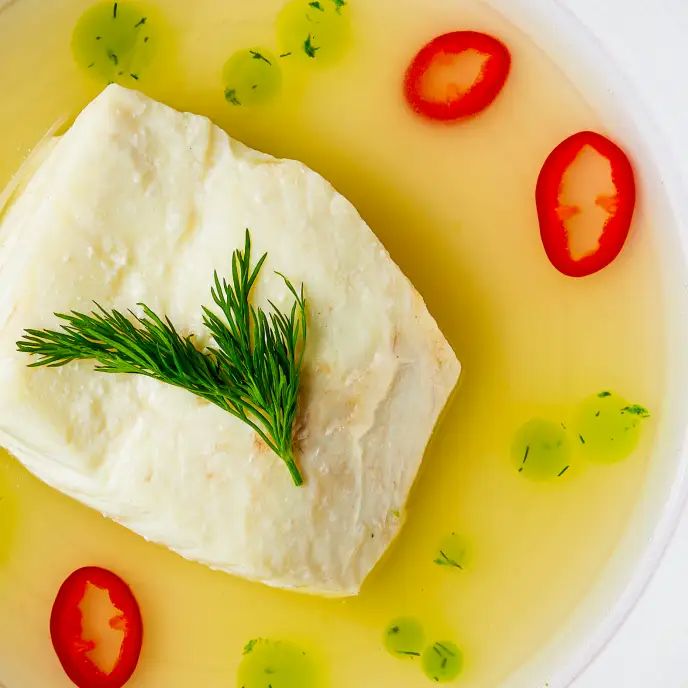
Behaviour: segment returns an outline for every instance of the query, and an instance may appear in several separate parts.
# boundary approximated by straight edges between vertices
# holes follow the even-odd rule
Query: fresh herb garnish
[[[558,474],[558,477],[562,477],[567,471],[570,467],[570,465],[566,465]]]
[[[284,461],[296,486],[303,483],[292,449],[292,437],[297,408],[301,368],[307,333],[305,300],[302,286],[299,293],[287,278],[280,274],[294,299],[290,313],[282,313],[271,302],[272,310],[267,312],[250,304],[249,296],[268,254],[263,255],[255,266],[251,268],[251,239],[247,229],[244,250],[236,250],[232,257],[231,281],[221,280],[215,272],[211,293],[212,299],[222,315],[203,307],[203,323],[214,339],[214,346],[198,348],[193,335],[181,336],[167,317],[161,317],[144,304],[137,304],[143,309],[143,317],[129,312],[130,317],[116,310],[107,310],[96,303],[96,310],[88,314],[73,311],[55,314],[62,322],[60,330],[27,329],[17,344],[17,350],[39,357],[30,366],[58,367],[76,360],[96,360],[95,370],[107,373],[140,374],[187,390],[216,405],[249,425],[270,449]]]
[[[309,2],[309,6],[322,12],[324,12],[324,8],[318,0],[314,0],[313,2]]]
[[[249,52],[251,56],[255,59],[261,60],[265,62],[269,65],[272,65],[272,62],[266,57],[261,53],[255,50],[250,50]]]
[[[245,655],[251,653],[255,646],[258,642],[258,639],[250,639],[246,644],[243,650],[243,654]]]
[[[239,106],[242,104],[238,98],[236,93],[236,89],[229,88],[225,90],[225,99],[233,105]]]
[[[341,9],[347,5],[347,4],[346,0],[332,0],[338,13],[341,13]]]
[[[463,566],[454,559],[450,557],[442,550],[439,551],[439,556],[434,559],[434,563],[441,566],[447,566],[457,568],[463,571]]]
[[[436,550],[437,554],[433,561],[435,565],[461,570],[465,570],[468,558],[469,547],[466,539],[455,532],[451,532],[443,537],[439,542]]]
[[[299,647],[290,643],[266,638],[260,638],[250,643],[251,651],[243,653],[237,672],[237,679],[234,685],[244,688],[278,688],[286,686],[298,686],[302,688],[311,688],[316,685],[314,677],[318,673],[309,655]]]
[[[636,404],[626,406],[620,410],[623,415],[624,413],[638,416],[642,418],[646,418],[650,416],[648,409],[640,405]]]
[[[422,657],[423,670],[427,676],[436,682],[445,682],[450,681],[457,677],[461,671],[463,666],[463,656],[459,648],[453,643],[449,641],[436,642],[424,650]]]
[[[279,56],[280,58],[284,58],[292,55],[292,53],[290,52],[284,52],[286,53],[281,53]]]
[[[597,396],[600,398],[604,398],[609,397],[611,396],[611,392],[607,391],[600,391]]]
[[[99,3],[85,11],[77,22],[72,32],[71,47],[74,59],[81,68],[88,71],[89,75],[103,84],[112,81],[122,84],[130,83],[129,74],[134,73],[144,79],[145,71],[155,58],[151,45],[145,37],[155,38],[153,32],[159,29],[156,24],[154,15],[142,12],[134,3],[120,2]]]
[[[571,444],[569,434],[561,423],[539,418],[533,418],[518,429],[513,438],[511,448],[511,455],[514,466],[520,475],[533,480],[547,480],[556,478],[562,467],[570,463]]]
[[[260,106],[277,97],[281,89],[282,83],[282,71],[276,56],[268,49],[255,46],[251,48],[245,48],[235,51],[226,61],[222,71],[222,76],[225,92],[225,97],[228,103],[245,107]]]
[[[442,652],[439,653],[444,653],[450,656],[456,656],[456,652],[451,649],[445,644],[438,642],[432,647]]]
[[[312,58],[316,58],[316,52],[321,48],[314,46],[313,41],[311,34],[308,34],[303,46],[304,51],[308,57]]]
[[[140,77],[139,76],[138,74],[134,73],[130,73],[130,77],[133,79],[138,81]]]
[[[424,645],[425,635],[422,626],[415,618],[405,617],[396,620],[386,628],[384,635],[384,645],[388,652],[397,657],[402,658],[411,658],[420,657]]]

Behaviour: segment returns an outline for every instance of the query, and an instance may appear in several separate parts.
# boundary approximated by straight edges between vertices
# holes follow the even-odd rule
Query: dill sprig
[[[193,334],[181,336],[168,317],[160,317],[142,302],[138,304],[144,313],[141,317],[130,310],[127,315],[114,309],[107,310],[95,302],[96,309],[87,315],[76,311],[55,314],[62,322],[59,330],[27,329],[17,344],[17,350],[39,357],[30,366],[58,367],[76,360],[90,359],[96,361],[95,370],[107,373],[140,374],[187,390],[216,405],[249,425],[258,435],[286,464],[295,485],[304,483],[292,450],[293,429],[297,411],[300,375],[307,334],[306,309],[303,287],[298,292],[286,276],[278,273],[295,299],[291,311],[284,314],[270,301],[272,310],[268,312],[249,304],[250,293],[268,254],[265,254],[251,268],[251,238],[247,229],[244,250],[233,251],[231,280],[221,279],[215,271],[211,296],[221,315],[203,306],[203,323],[212,335],[215,345],[199,348]]]
[[[446,554],[443,550],[439,550],[438,556],[433,560],[434,563],[441,566],[446,566],[461,569],[462,571],[463,566],[457,561],[451,557]]]

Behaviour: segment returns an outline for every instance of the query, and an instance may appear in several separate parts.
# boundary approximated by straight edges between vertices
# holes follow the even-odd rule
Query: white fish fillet
[[[456,383],[461,367],[420,297],[349,202],[318,175],[299,162],[277,159],[245,147],[202,116],[180,113],[138,93],[112,85],[96,98],[52,149],[0,222],[0,441],[38,478],[149,539],[211,567],[274,586],[330,595],[353,595],[401,528],[404,506],[435,422]],[[24,328],[56,327],[55,311],[90,310],[93,301],[123,310],[140,301],[169,316],[182,332],[193,332],[208,340],[201,322],[201,306],[210,304],[209,290],[213,271],[228,275],[232,250],[243,246],[245,228],[251,228],[255,256],[269,254],[254,293],[255,302],[265,306],[269,297],[284,311],[293,300],[274,270],[283,271],[296,284],[304,283],[309,304],[309,336],[295,449],[307,484],[296,489],[283,463],[239,420],[183,390],[141,377],[95,373],[91,362],[74,363],[58,369],[28,369],[29,356],[15,351]]]

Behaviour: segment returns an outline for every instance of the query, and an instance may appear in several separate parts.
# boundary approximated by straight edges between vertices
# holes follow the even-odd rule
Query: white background
[[[558,0],[577,14],[597,35],[619,61],[647,102],[657,123],[665,130],[684,173],[684,179],[688,180],[688,0]],[[688,688],[688,511],[684,517],[659,569],[642,598],[618,634],[604,651],[574,684],[573,688]]]

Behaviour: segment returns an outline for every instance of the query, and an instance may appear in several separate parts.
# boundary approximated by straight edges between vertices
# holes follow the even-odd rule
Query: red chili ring
[[[548,156],[539,175],[536,188],[536,202],[542,242],[548,257],[555,268],[566,275],[576,277],[586,276],[601,270],[613,261],[621,251],[628,235],[635,205],[636,193],[633,169],[625,153],[614,143],[600,134],[590,131],[582,131],[571,136],[559,144]],[[576,260],[571,254],[565,216],[560,199],[564,175],[585,146],[589,146],[601,156],[608,160],[611,168],[612,181],[617,193],[613,198],[599,196],[594,201],[608,213],[595,250]]]
[[[100,567],[84,567],[73,572],[61,585],[53,605],[50,620],[50,634],[57,655],[68,677],[80,688],[120,688],[126,684],[137,666],[142,644],[143,630],[141,615],[138,604],[128,585],[114,573]],[[106,674],[88,655],[95,647],[95,642],[83,638],[81,604],[89,585],[107,591],[112,605],[118,610],[118,614],[109,620],[110,626],[123,633],[118,657],[112,670]]]
[[[511,57],[508,48],[493,36],[473,31],[457,31],[438,36],[423,47],[413,59],[405,75],[404,86],[406,97],[413,110],[422,115],[432,119],[446,121],[473,116],[491,104],[503,87],[510,71]],[[475,51],[485,56],[485,61],[477,78],[469,88],[462,90],[450,81],[446,83],[444,92],[433,94],[428,92],[426,77],[430,69],[440,62],[450,60],[454,56],[470,50]]]

